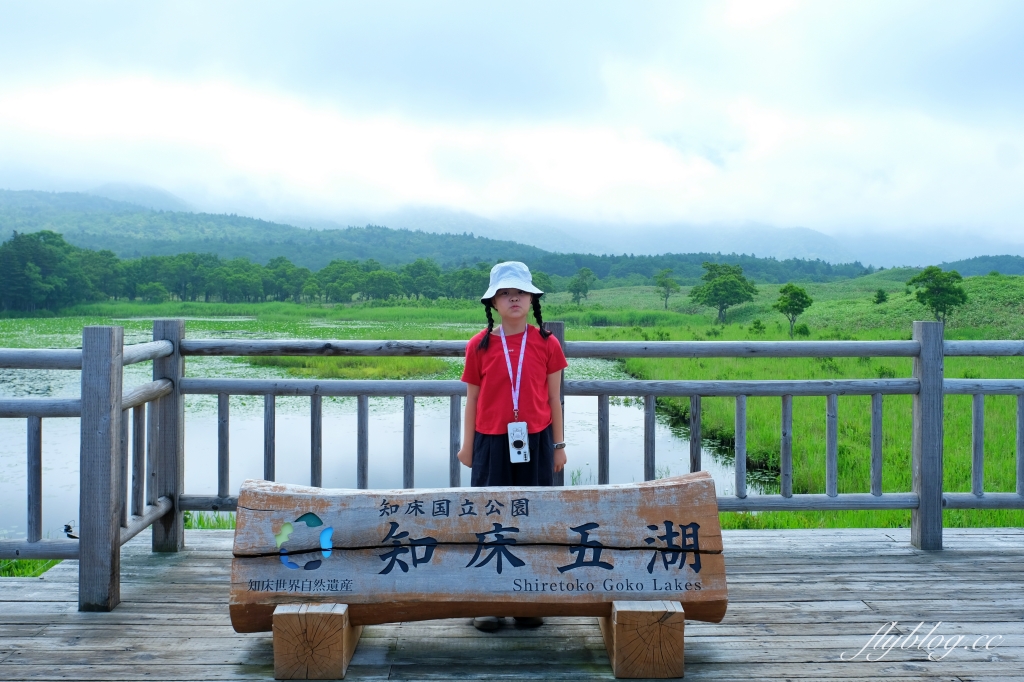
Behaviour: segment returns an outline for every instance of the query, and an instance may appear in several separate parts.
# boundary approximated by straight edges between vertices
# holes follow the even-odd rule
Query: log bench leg
[[[614,601],[611,616],[599,619],[613,672],[616,678],[678,678],[684,676],[684,632],[685,614],[681,603],[669,601]]]
[[[352,626],[349,621],[348,606],[344,604],[291,604],[276,606],[273,615],[273,638],[275,679],[340,679],[344,677],[359,640],[363,626]]]

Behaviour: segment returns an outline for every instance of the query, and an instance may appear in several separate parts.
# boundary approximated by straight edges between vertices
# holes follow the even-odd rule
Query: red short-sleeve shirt
[[[480,387],[475,424],[475,431],[486,434],[507,434],[507,424],[514,421],[512,387],[500,338],[496,335],[492,336],[487,349],[481,350],[477,347],[487,331],[483,330],[472,338],[467,345],[465,368],[460,380]],[[519,400],[519,419],[527,422],[530,434],[540,432],[551,424],[551,413],[548,399],[547,376],[568,367],[561,345],[553,335],[543,338],[537,327],[527,325],[528,337],[523,366]],[[519,355],[523,334],[505,336],[514,375],[517,371]]]

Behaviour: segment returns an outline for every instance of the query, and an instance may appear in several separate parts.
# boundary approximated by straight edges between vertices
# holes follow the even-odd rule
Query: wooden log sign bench
[[[727,608],[727,587],[715,487],[707,472],[636,484],[578,487],[509,487],[390,490],[319,489],[249,479],[240,490],[232,561],[231,619],[236,632],[274,631],[275,676],[279,679],[333,679],[343,677],[364,625],[441,618],[485,616],[598,616],[616,677],[682,677],[684,618],[719,622]]]

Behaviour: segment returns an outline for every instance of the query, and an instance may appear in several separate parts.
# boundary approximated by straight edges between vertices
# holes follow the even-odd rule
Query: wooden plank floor
[[[722,624],[686,623],[686,680],[812,679],[817,680],[1024,680],[1024,529],[946,530],[944,552],[921,552],[910,547],[908,530],[725,531],[725,545],[730,594],[729,612]],[[186,553],[156,556],[148,551],[148,533],[137,538],[122,551],[122,604],[110,614],[76,612],[77,562],[65,562],[38,579],[0,579],[0,680],[273,680],[270,633],[239,635],[231,629],[226,611],[232,531],[189,531]],[[559,618],[534,631],[507,627],[495,634],[479,633],[464,619],[366,627],[347,679],[385,680],[612,679],[595,618]],[[895,646],[879,659],[882,647],[857,653],[885,623],[897,621],[889,635],[908,634],[921,622],[918,634],[944,638],[930,659],[923,648]]]

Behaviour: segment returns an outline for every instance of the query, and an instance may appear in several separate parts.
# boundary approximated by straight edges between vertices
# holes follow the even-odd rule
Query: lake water
[[[43,537],[60,537],[65,523],[78,527],[79,419],[43,419]],[[217,412],[215,396],[186,396],[185,489],[188,494],[217,494]],[[24,537],[26,522],[26,423],[24,419],[0,419],[0,537]],[[369,421],[369,487],[398,489],[402,484],[403,404],[401,398],[371,398]],[[356,398],[323,398],[323,483],[325,487],[356,487]],[[416,402],[415,453],[417,487],[443,487],[448,485],[448,429],[449,402],[447,398],[419,398]],[[310,456],[309,398],[278,397],[276,427],[277,481],[309,484]],[[231,401],[230,442],[231,455],[230,488],[235,492],[245,478],[262,478],[263,447],[262,396],[232,396]],[[643,401],[612,400],[610,406],[610,482],[623,483],[643,480]],[[593,484],[597,483],[597,397],[567,397],[566,402],[566,437],[569,460],[565,483]],[[0,370],[0,397],[76,397],[80,391],[78,371]],[[658,414],[656,430],[656,454],[658,477],[688,472],[689,444],[685,430],[671,427],[664,415]],[[233,358],[188,358],[186,372],[190,377],[285,377],[283,369],[255,367]],[[572,358],[567,374],[568,379],[628,379],[615,362]],[[702,458],[703,467],[713,475],[720,496],[734,492],[732,460],[705,447]],[[125,368],[125,389],[151,380],[151,364],[145,363]],[[757,480],[749,480],[748,493],[758,491]],[[469,485],[469,469],[463,468],[463,485]]]

